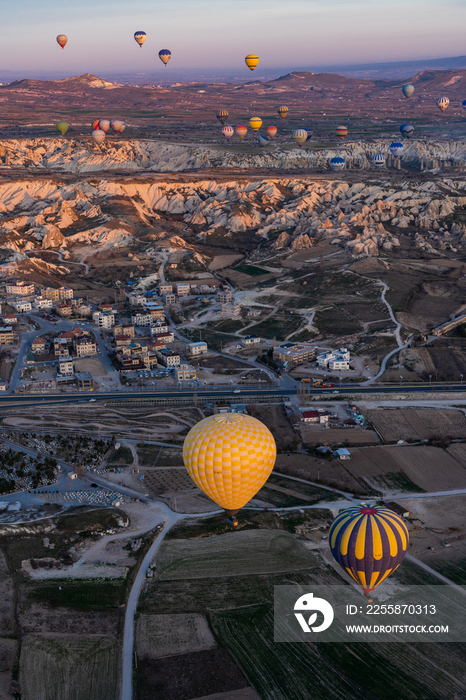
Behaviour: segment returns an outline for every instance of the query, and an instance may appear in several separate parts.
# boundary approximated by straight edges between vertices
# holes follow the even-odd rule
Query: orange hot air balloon
[[[65,47],[68,41],[68,40],[67,36],[63,34],[59,34],[56,38],[57,43],[58,43],[63,50]]]
[[[238,135],[241,140],[244,138],[247,133],[248,130],[246,126],[242,125],[238,125],[235,130],[237,135]]]
[[[338,137],[339,138],[343,140],[347,135],[348,134],[348,130],[347,127],[343,126],[338,126],[336,130],[336,134]]]
[[[276,135],[277,131],[277,127],[273,126],[268,126],[266,129],[267,135],[272,139]]]

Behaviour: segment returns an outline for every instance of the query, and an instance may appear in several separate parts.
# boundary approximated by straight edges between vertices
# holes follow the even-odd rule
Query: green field
[[[269,271],[253,265],[243,264],[244,265],[239,265],[234,268],[234,270],[250,276],[260,276],[270,274]]]

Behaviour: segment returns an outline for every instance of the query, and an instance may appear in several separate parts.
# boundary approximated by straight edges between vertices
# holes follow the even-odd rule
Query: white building
[[[12,303],[17,313],[19,313],[28,312],[32,310],[32,306],[30,302],[26,301],[19,300]]]
[[[181,364],[175,371],[176,377],[178,382],[185,381],[191,381],[196,379],[196,370],[191,366],[187,364]]]
[[[138,313],[131,316],[131,323],[134,325],[144,327],[152,325],[153,321],[153,317],[151,313]]]
[[[260,344],[261,340],[261,338],[256,336],[247,336],[249,337],[245,337],[242,341],[242,346],[247,347],[255,345]]]
[[[197,356],[205,354],[208,352],[208,347],[207,343],[203,341],[196,342],[190,343],[188,345],[189,354],[192,356]]]
[[[34,299],[33,304],[34,308],[39,310],[50,309],[53,307],[53,302],[52,300],[42,296],[38,296]]]
[[[340,351],[332,351],[321,354],[317,358],[317,362],[320,368],[325,369],[329,369],[332,371],[336,371],[349,370],[350,352],[345,348],[340,348]]]
[[[100,328],[108,329],[112,328],[115,324],[115,318],[114,314],[105,314],[101,312],[93,312],[92,317],[93,323],[97,325]]]
[[[166,322],[158,321],[154,323],[154,324],[151,328],[151,336],[155,336],[161,333],[167,333],[168,331],[168,325]]]
[[[190,295],[190,284],[188,283],[180,283],[176,285],[176,290],[178,297],[181,297]]]
[[[146,302],[146,298],[145,294],[141,293],[138,293],[134,292],[129,295],[129,301],[130,305],[135,306],[141,306]]]
[[[68,356],[64,356],[59,359],[59,372],[60,376],[71,376],[74,374],[73,363],[72,358]]]

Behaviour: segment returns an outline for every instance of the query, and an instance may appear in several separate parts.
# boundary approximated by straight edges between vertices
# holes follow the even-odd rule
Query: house
[[[4,327],[0,327],[0,345],[16,345],[18,341],[18,337],[11,326],[6,326]]]
[[[146,301],[146,299],[145,294],[138,292],[132,292],[129,296],[129,302],[131,306],[142,306]]]
[[[156,302],[145,302],[144,307],[145,311],[151,314],[153,322],[158,320],[163,321],[165,320],[165,312],[163,306]]]
[[[62,337],[54,338],[54,351],[55,357],[69,356],[68,340]]]
[[[99,311],[93,313],[92,316],[93,323],[97,325],[99,328],[106,329],[110,329],[114,327],[115,323],[115,318],[114,314],[105,314]]]
[[[256,308],[248,308],[247,310],[247,314],[248,318],[256,318],[261,316],[262,312],[260,309]]]
[[[52,300],[42,296],[38,296],[34,299],[33,304],[34,308],[38,310],[50,309],[54,306]]]
[[[57,289],[53,288],[41,288],[40,295],[49,299],[55,302],[59,301],[70,300],[72,299],[74,295],[72,289],[65,287],[61,287]]]
[[[409,517],[409,511],[406,510],[404,506],[394,501],[389,501],[391,502],[385,502],[385,507],[393,511],[402,517],[407,518]]]
[[[229,303],[222,304],[221,315],[233,318],[233,319],[240,318],[241,312],[241,306],[237,304]]]
[[[131,336],[123,334],[121,335],[116,335],[115,338],[115,342],[116,348],[118,348],[126,346],[130,344],[132,340]]]
[[[134,314],[131,318],[132,324],[137,326],[144,327],[151,326],[153,322],[153,318],[151,313],[145,313],[142,312]]]
[[[7,389],[7,383],[4,381],[0,380],[0,392],[2,391],[6,391]]]
[[[18,282],[6,283],[6,293],[11,294],[17,296],[26,296],[33,295],[35,291],[34,284],[23,281],[16,281]]]
[[[171,293],[168,293],[164,295],[164,302],[166,306],[175,306],[176,304],[176,298],[175,294]]]
[[[75,375],[77,382],[78,389],[85,390],[89,390],[94,388],[94,382],[92,377],[89,372],[76,372]]]
[[[135,330],[134,325],[130,324],[125,324],[121,325],[116,325],[114,328],[114,336],[120,335],[124,335],[128,336],[132,338],[135,336]]]
[[[273,359],[285,365],[286,364],[293,367],[315,359],[317,353],[317,349],[308,345],[287,343],[273,349]]]
[[[74,311],[74,314],[80,318],[84,318],[83,317],[87,318],[92,316],[92,308],[89,304],[83,303],[83,304],[73,307]]]
[[[231,302],[232,300],[232,291],[229,289],[225,290],[221,290],[217,291],[216,298],[217,303],[223,304],[227,304]]]
[[[60,303],[62,304],[57,305],[56,310],[59,315],[63,317],[69,317],[71,316],[73,312],[73,308],[65,303]]]
[[[75,339],[73,343],[74,347],[77,357],[84,357],[91,356],[97,354],[97,346],[95,342],[91,340],[89,336],[81,338]]]
[[[84,298],[80,297],[73,297],[71,300],[71,306],[75,307],[78,306],[78,307],[82,305],[84,302]]]
[[[176,292],[179,298],[180,297],[189,296],[190,294],[190,283],[184,282],[185,283],[180,283],[176,284]]]
[[[246,336],[242,341],[242,345],[245,347],[249,347],[255,345],[260,344],[261,340],[261,338],[256,336]]]
[[[71,346],[74,340],[79,337],[83,335],[84,331],[80,328],[75,328],[68,331],[64,332],[59,336],[61,339],[65,339],[70,346]]]
[[[35,354],[40,355],[45,353],[48,345],[47,341],[43,338],[39,337],[32,341],[31,348],[32,353]]]
[[[321,354],[317,358],[317,364],[322,369],[330,369],[331,371],[344,370],[348,370],[349,368],[350,354],[347,348],[340,348],[340,351],[332,351]]]
[[[202,355],[208,353],[208,344],[204,341],[200,341],[198,342],[188,343],[188,349],[189,353],[192,357]]]
[[[337,459],[342,460],[349,460],[351,457],[351,453],[345,448],[340,448],[334,451],[334,455]]]
[[[16,314],[5,314],[3,317],[3,322],[7,325],[13,325],[17,324],[18,320]]]
[[[154,343],[161,342],[165,344],[169,344],[173,342],[174,342],[174,333],[171,331],[169,331],[165,333],[160,333],[152,336]]]
[[[112,304],[103,304],[99,306],[99,308],[102,313],[113,313],[114,311]]]
[[[166,367],[175,367],[180,366],[181,363],[179,354],[175,352],[166,349],[162,349],[157,351],[157,357],[160,363],[161,364]]]
[[[311,423],[319,423],[319,412],[316,410],[307,410],[302,412],[302,419],[304,422]]]
[[[175,375],[178,382],[185,381],[191,381],[196,379],[196,370],[191,366],[187,364],[180,364],[180,366],[175,369]]]
[[[168,283],[161,283],[159,286],[159,293],[161,296],[165,294],[172,294],[173,292],[173,285]]]
[[[17,313],[19,313],[28,312],[32,310],[32,306],[31,302],[22,300],[17,300],[12,303]]]
[[[151,334],[152,336],[156,335],[160,333],[167,333],[168,331],[168,325],[166,321],[160,321],[160,320],[155,322],[155,323],[151,328]]]
[[[59,367],[59,375],[63,377],[68,377],[74,375],[74,371],[72,359],[69,355],[60,357],[58,365]]]

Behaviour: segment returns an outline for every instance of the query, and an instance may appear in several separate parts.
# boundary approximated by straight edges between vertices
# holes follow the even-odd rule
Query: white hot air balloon
[[[123,122],[120,120],[114,120],[110,122],[110,126],[114,132],[118,134],[122,132]]]
[[[439,108],[442,113],[446,110],[449,105],[449,98],[445,96],[443,96],[438,99],[436,103],[438,108]]]
[[[105,135],[106,136],[104,131],[100,129],[97,129],[92,132],[92,137],[96,144],[100,145],[101,144],[102,144],[105,139]]]
[[[234,132],[234,130],[232,126],[226,125],[222,128],[222,133],[224,137],[228,140],[233,136]]]
[[[110,121],[106,119],[101,119],[99,122],[98,128],[104,132],[105,134],[109,131],[110,127]]]
[[[376,168],[380,168],[384,167],[385,163],[385,157],[383,154],[377,153],[379,154],[375,154],[372,158],[372,163]]]

